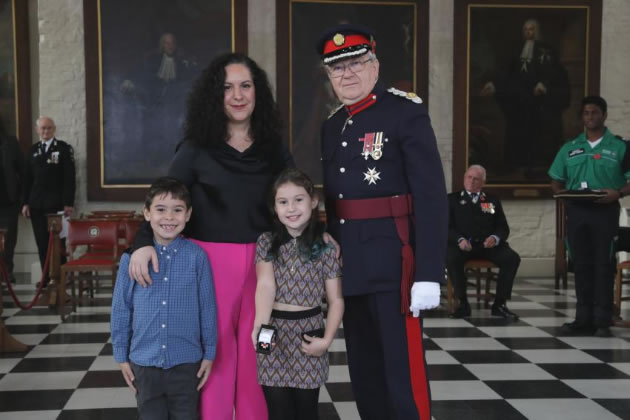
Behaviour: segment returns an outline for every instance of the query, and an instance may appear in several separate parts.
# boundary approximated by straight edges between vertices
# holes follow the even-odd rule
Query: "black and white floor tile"
[[[575,309],[575,299],[571,284],[567,291],[553,289],[553,280],[519,278],[515,285],[513,298],[508,306],[522,318],[512,323],[492,317],[482,304],[473,304],[472,318],[457,320],[448,318],[445,310],[432,311],[425,319],[425,347],[431,385],[434,420],[492,419],[554,419],[589,420],[630,419],[630,329],[613,328],[613,338],[577,337],[561,337],[558,328],[571,319]],[[94,301],[81,307],[64,322],[46,307],[36,307],[29,311],[19,310],[5,291],[3,318],[11,334],[30,347],[26,353],[0,355],[0,420],[15,419],[23,420],[136,419],[135,402],[112,358],[109,330],[111,293],[98,294]],[[354,420],[359,418],[353,399],[348,373],[343,334],[341,329],[332,346],[330,377],[320,396],[320,419]],[[24,279],[16,287],[22,301],[29,301],[34,287]],[[630,307],[624,307],[622,316],[630,318]]]

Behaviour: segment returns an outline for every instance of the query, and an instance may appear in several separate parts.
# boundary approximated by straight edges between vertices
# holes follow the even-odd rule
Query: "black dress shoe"
[[[581,324],[576,321],[571,322],[563,324],[559,332],[564,335],[593,335],[597,328],[590,324]]]
[[[493,304],[491,310],[491,315],[494,316],[502,317],[508,319],[518,320],[519,316],[513,312],[508,309],[505,303],[499,305]]]
[[[594,336],[604,338],[609,337],[613,337],[613,335],[609,327],[598,327],[594,334],[593,333]]]
[[[458,307],[450,316],[452,318],[458,318],[469,317],[471,314],[471,310],[470,306],[467,301],[466,303],[461,303]]]
[[[45,281],[42,289],[46,289],[46,288],[48,285],[50,281],[50,280],[46,281]],[[40,284],[40,282],[36,282],[38,283],[35,283],[35,289],[38,289]]]

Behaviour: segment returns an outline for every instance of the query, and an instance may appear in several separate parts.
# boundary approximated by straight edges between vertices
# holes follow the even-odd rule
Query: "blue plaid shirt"
[[[143,288],[128,276],[129,254],[124,254],[121,259],[113,297],[111,320],[111,328],[114,358],[119,363],[131,361],[137,365],[157,367],[166,369],[184,363],[195,363],[202,359],[213,360],[216,352],[217,334],[216,306],[214,288],[210,266],[206,253],[194,243],[179,236],[166,247],[154,242],[159,259],[159,272],[155,273],[150,269],[153,285]]]

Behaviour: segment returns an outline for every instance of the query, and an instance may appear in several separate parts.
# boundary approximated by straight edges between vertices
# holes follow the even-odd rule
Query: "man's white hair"
[[[37,118],[35,122],[36,126],[40,127],[40,123],[42,119],[46,119],[52,122],[53,126],[57,127],[53,119],[47,116],[42,115]]]
[[[483,166],[476,164],[474,164],[469,167],[466,172],[467,172],[473,169],[477,170],[481,172],[483,181],[485,182],[486,180],[486,170]]]

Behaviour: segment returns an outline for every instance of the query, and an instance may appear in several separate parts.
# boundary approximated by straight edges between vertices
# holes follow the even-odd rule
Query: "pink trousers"
[[[216,243],[195,241],[207,254],[212,268],[216,297],[218,324],[218,344],[215,358],[209,378],[200,396],[200,412],[202,420],[267,420],[267,408],[261,387],[257,382],[256,358],[251,339],[251,333],[255,316],[255,293],[257,281],[254,262],[256,247],[254,243],[246,244]]]

